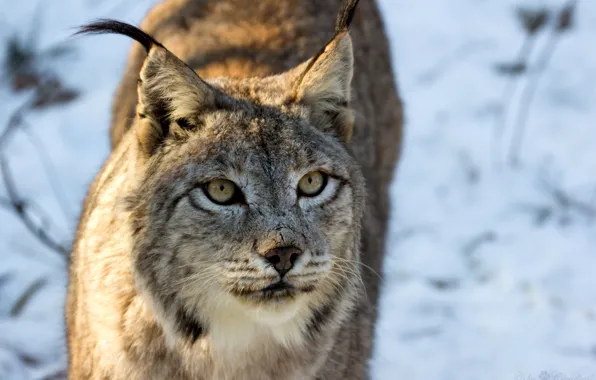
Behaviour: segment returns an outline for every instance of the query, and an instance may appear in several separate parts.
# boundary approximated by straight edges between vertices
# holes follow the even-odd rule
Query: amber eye
[[[216,179],[206,184],[205,188],[205,192],[209,199],[213,202],[217,204],[224,205],[230,205],[239,201],[242,197],[241,193],[237,186],[231,181],[224,179]]]
[[[311,197],[318,195],[322,192],[325,187],[327,183],[327,175],[319,171],[314,171],[308,173],[301,178],[298,184],[298,189],[299,195]]]

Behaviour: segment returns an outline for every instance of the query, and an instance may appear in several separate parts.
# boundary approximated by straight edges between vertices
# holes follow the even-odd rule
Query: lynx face
[[[246,102],[241,110],[216,112],[204,118],[201,129],[178,141],[168,144],[160,156],[150,163],[146,180],[140,192],[147,213],[143,221],[145,232],[139,236],[136,263],[138,274],[154,298],[166,312],[172,309],[188,318],[210,319],[214,310],[237,304],[243,305],[248,317],[274,323],[308,312],[311,306],[335,295],[337,289],[347,289],[358,281],[354,278],[358,257],[354,245],[354,231],[358,228],[360,210],[354,206],[363,190],[361,175],[339,140],[323,133],[304,119],[275,107],[260,106]],[[209,320],[199,320],[200,325],[209,324]]]
[[[349,99],[353,60],[351,39],[346,29],[338,28],[337,34],[318,55],[288,72],[269,78],[204,80],[159,43],[139,30],[122,23],[101,23],[87,27],[87,32],[115,32],[129,35],[145,45],[149,54],[140,73],[137,105],[134,176],[139,182],[128,203],[132,218],[134,272],[137,284],[166,326],[194,340],[206,330],[232,331],[231,325],[246,320],[270,326],[292,323],[295,329],[304,332],[317,313],[331,313],[355,293],[353,288],[359,283],[358,247],[364,192],[363,177],[347,149],[353,122]]]

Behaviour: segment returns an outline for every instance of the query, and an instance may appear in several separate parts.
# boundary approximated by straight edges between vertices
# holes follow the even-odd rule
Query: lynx
[[[117,33],[136,40],[115,99],[111,134],[112,152],[88,192],[72,252],[66,312],[70,379],[144,380],[149,379],[353,380],[369,378],[368,363],[372,349],[389,206],[388,189],[399,156],[402,125],[402,108],[393,78],[389,49],[377,7],[373,0],[363,0],[356,13],[357,0],[227,0],[168,0],[153,7],[139,28],[114,20],[100,20],[82,27],[81,34]]]

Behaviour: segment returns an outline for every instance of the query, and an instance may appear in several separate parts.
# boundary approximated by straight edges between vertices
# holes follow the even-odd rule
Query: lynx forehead
[[[372,339],[387,212],[387,186],[396,161],[401,127],[401,111],[390,68],[387,49],[376,6],[370,0],[361,6],[362,18],[353,23],[357,1],[315,0],[311,5],[298,0],[264,1],[248,6],[247,0],[187,0],[159,3],[147,16],[142,29],[115,20],[101,20],[81,28],[81,34],[117,33],[137,41],[114,105],[114,118],[111,132],[113,152],[90,189],[73,248],[67,308],[70,378],[153,379],[366,379]]]

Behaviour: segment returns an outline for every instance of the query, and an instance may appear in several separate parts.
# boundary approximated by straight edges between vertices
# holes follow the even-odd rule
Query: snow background
[[[563,5],[563,0],[380,0],[391,42],[395,69],[406,110],[404,153],[392,191],[393,205],[385,274],[386,278],[373,367],[374,379],[447,380],[596,379],[596,187],[596,1],[579,0],[572,29],[559,37],[549,64],[541,74],[529,113],[518,166],[509,166],[506,155],[516,128],[515,120],[525,84],[538,74],[533,70],[552,35],[550,23],[538,37],[526,74],[517,77],[500,74],[494,66],[514,61],[525,35],[516,14],[516,6],[544,6],[556,11]],[[124,67],[131,41],[119,36],[70,39],[71,28],[99,17],[111,17],[138,24],[153,1],[145,0],[55,0],[51,2],[0,0],[0,60],[4,59],[4,42],[14,34],[27,37],[35,24],[39,32],[38,46],[42,48],[66,41],[76,49],[74,54],[51,65],[66,83],[81,91],[82,96],[68,105],[26,115],[29,128],[48,149],[51,159],[39,155],[27,134],[17,132],[3,149],[20,194],[44,208],[57,226],[51,232],[69,244],[87,188],[108,153],[108,130],[112,97]],[[66,274],[64,259],[40,244],[11,212],[0,207],[0,380],[49,379],[64,367],[63,309]],[[28,99],[31,93],[14,94],[0,73],[0,134],[11,113]],[[16,318],[10,314],[22,294],[38,280],[43,283]],[[45,170],[48,164],[55,167],[54,177],[69,208],[63,213]],[[0,200],[7,190],[1,183]],[[507,113],[499,116],[505,104]]]

